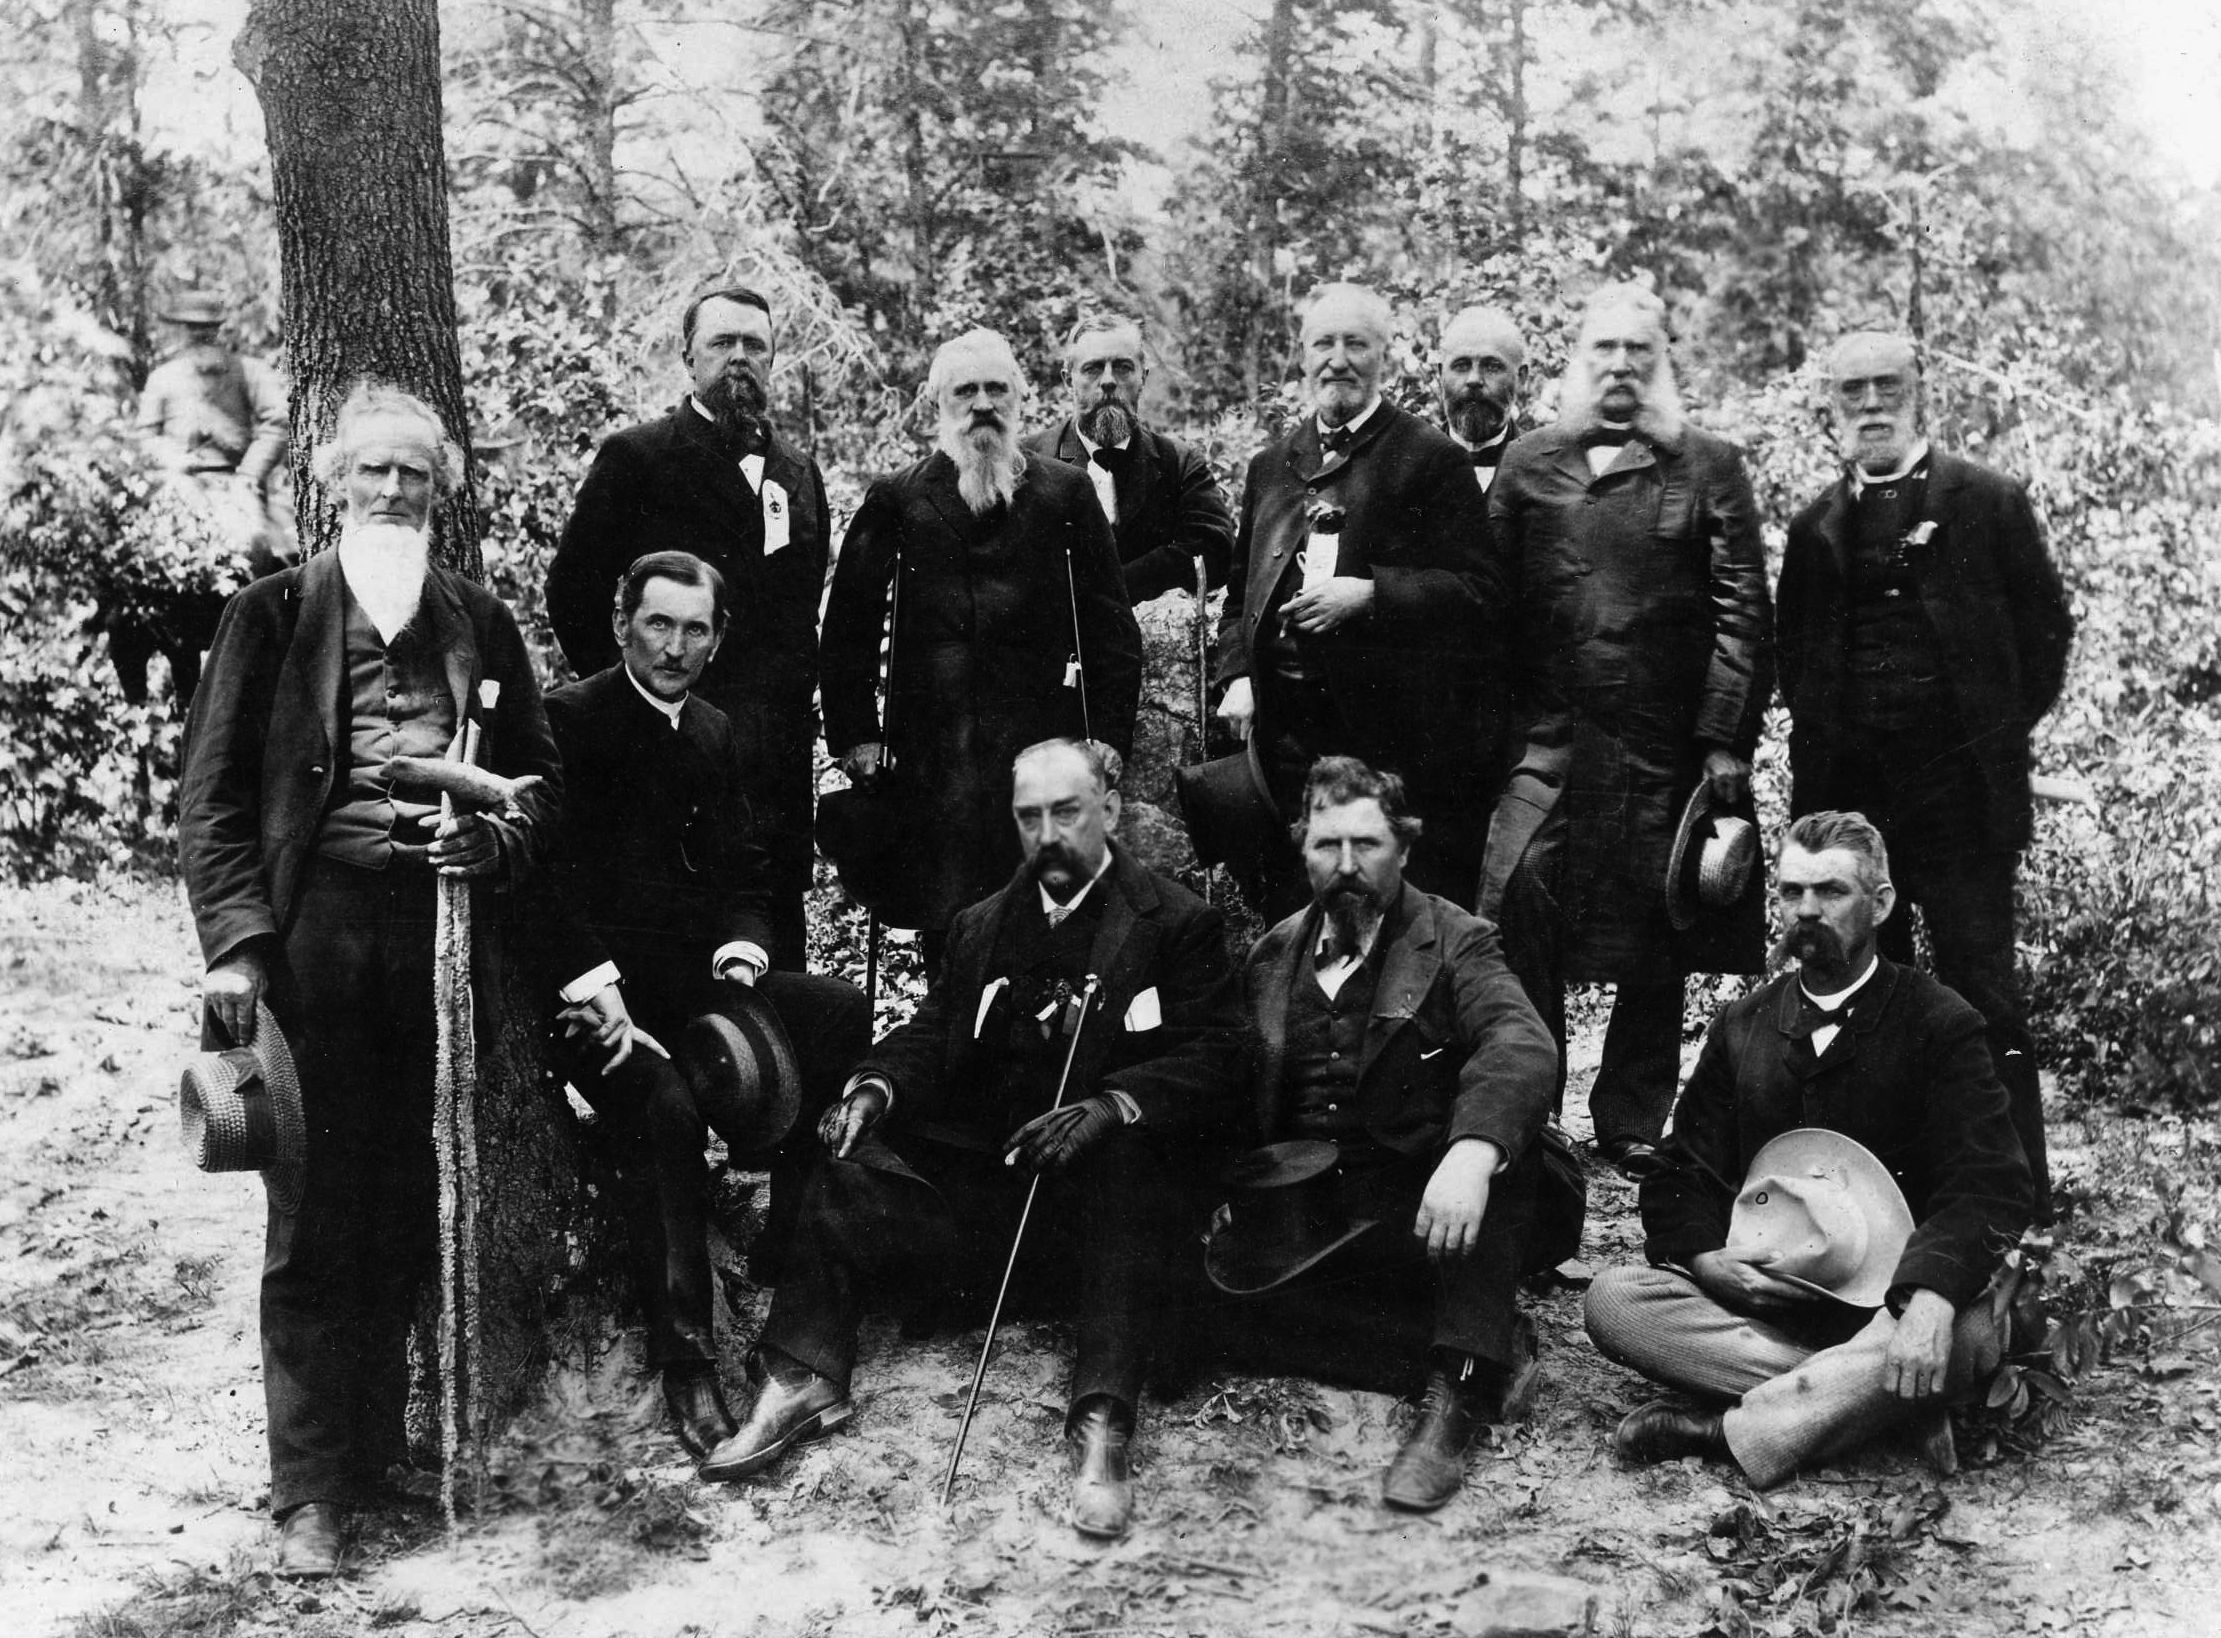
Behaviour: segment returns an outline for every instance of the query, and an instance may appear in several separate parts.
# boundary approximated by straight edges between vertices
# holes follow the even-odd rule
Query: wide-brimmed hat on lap
[[[195,1053],[184,1067],[179,1090],[180,1131],[186,1151],[200,1169],[211,1172],[261,1170],[273,1204],[283,1212],[297,1208],[305,1179],[306,1131],[299,1081],[287,1042],[266,1003],[257,1002],[255,1035],[247,1046]]]
[[[1224,864],[1238,877],[1253,875],[1286,839],[1286,832],[1264,772],[1253,733],[1238,753],[1174,771],[1176,794],[1196,857],[1203,865]]]
[[[1805,1127],[1780,1134],[1755,1155],[1733,1207],[1727,1243],[1732,1252],[1770,1254],[1767,1271],[1813,1294],[1864,1308],[1878,1307],[1884,1300],[1915,1224],[1901,1189],[1880,1159],[1853,1139],[1832,1130]]]
[[[1684,808],[1670,852],[1665,884],[1668,918],[1674,929],[1685,931],[1694,925],[1705,910],[1724,909],[1740,901],[1749,884],[1758,853],[1758,830],[1749,817],[1731,811],[1713,798],[1709,780],[1700,780]]]
[[[703,1117],[734,1154],[759,1153],[780,1144],[794,1124],[800,1103],[800,1080],[794,1051],[784,1026],[767,1000],[751,989],[727,985],[731,993],[722,999],[717,1010],[695,1017],[684,1029],[677,1047],[678,1063]]]
[[[1345,1218],[1337,1202],[1334,1175],[1340,1153],[1334,1142],[1292,1139],[1250,1151],[1231,1164],[1223,1179],[1233,1192],[1226,1208],[1227,1220],[1211,1234],[1205,1253],[1206,1271],[1215,1286],[1232,1295],[1255,1295],[1287,1282],[1373,1226],[1376,1220]]]

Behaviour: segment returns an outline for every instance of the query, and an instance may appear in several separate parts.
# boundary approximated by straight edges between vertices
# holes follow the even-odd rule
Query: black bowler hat
[[[680,1035],[677,1061],[704,1119],[734,1154],[755,1154],[773,1148],[784,1139],[796,1120],[800,1099],[799,1071],[788,1034],[770,1003],[753,989],[728,984],[717,1009],[694,1018]]]
[[[1255,1295],[1287,1282],[1373,1226],[1376,1220],[1345,1218],[1336,1199],[1334,1175],[1340,1156],[1335,1143],[1317,1140],[1290,1140],[1253,1150],[1234,1161],[1224,1177],[1233,1195],[1226,1208],[1228,1218],[1211,1236],[1205,1252],[1206,1271],[1215,1286],[1233,1296]]]
[[[1285,828],[1262,767],[1254,732],[1237,753],[1202,764],[1178,769],[1173,774],[1177,796],[1195,855],[1202,864],[1224,863],[1238,878],[1255,874],[1286,838]]]

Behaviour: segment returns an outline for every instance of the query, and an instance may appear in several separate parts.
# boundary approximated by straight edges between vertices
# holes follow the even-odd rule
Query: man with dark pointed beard
[[[442,818],[434,793],[398,785],[389,767],[396,756],[442,757],[474,725],[482,765],[507,776],[539,775],[552,799],[561,773],[531,662],[512,616],[495,596],[428,559],[433,514],[459,484],[462,454],[429,404],[394,387],[363,383],[348,397],[314,470],[347,508],[339,548],[250,585],[226,607],[188,727],[179,799],[180,867],[206,963],[204,1034],[211,1049],[250,1043],[266,1006],[296,1062],[306,1131],[306,1169],[297,1207],[272,1194],[259,1302],[264,1386],[280,1574],[326,1577],[339,1569],[348,1509],[378,1500],[390,1468],[406,1459],[407,1327],[435,1242],[433,928],[439,875],[513,889],[544,851],[555,802],[527,802],[510,814]],[[494,896],[474,894],[473,980],[482,1035],[502,1017]]]
[[[1770,612],[1753,491],[1734,447],[1687,424],[1672,373],[1663,302],[1646,288],[1619,284],[1590,299],[1566,370],[1558,422],[1516,440],[1489,492],[1491,527],[1513,564],[1521,601],[1513,619],[1513,771],[1493,819],[1482,876],[1481,912],[1502,925],[1508,959],[1563,1048],[1566,983],[1612,983],[1617,992],[1589,1102],[1598,1156],[1634,1177],[1652,1165],[1677,1086],[1686,973],[1758,971],[1764,953],[1763,892],[1756,875],[1735,903],[1678,928],[1669,913],[1665,883],[1678,819],[1701,782],[1713,803],[1733,810],[1748,804],[1748,773],[1770,688]]]
[[[1126,753],[1140,696],[1141,646],[1108,524],[1087,477],[1071,466],[1024,451],[1016,434],[1027,383],[1005,338],[982,328],[948,341],[935,353],[926,389],[938,412],[937,449],[923,461],[873,484],[849,527],[827,604],[821,653],[827,742],[853,783],[891,779],[910,804],[904,813],[930,973],[938,969],[942,932],[960,909],[994,890],[1017,864],[1017,841],[1006,820],[1011,760],[1021,748],[1044,739],[1092,737]],[[892,593],[896,610],[884,715],[877,688]]]
[[[1460,310],[1443,329],[1438,350],[1437,391],[1444,428],[1467,455],[1476,483],[1484,494],[1491,488],[1503,456],[1521,429],[1518,412],[1529,378],[1524,342],[1515,320],[1499,308],[1477,305]]]
[[[729,589],[730,622],[726,638],[695,690],[733,722],[757,830],[772,864],[771,967],[800,972],[806,957],[803,899],[811,879],[817,616],[829,560],[829,514],[818,464],[781,433],[769,417],[769,389],[777,342],[769,301],[753,289],[735,286],[703,293],[686,308],[679,329],[693,390],[662,419],[613,433],[597,452],[549,570],[546,595],[551,625],[575,676],[588,678],[620,661],[608,614],[621,577],[637,558],[657,551],[684,550],[714,567]]]
[[[1116,539],[1129,600],[1137,606],[1176,588],[1195,593],[1199,560],[1213,589],[1224,584],[1234,529],[1232,514],[1215,473],[1199,451],[1143,423],[1141,405],[1149,375],[1142,322],[1111,312],[1085,315],[1075,325],[1066,346],[1066,375],[1074,412],[1060,424],[1025,440],[1029,452],[1085,469]]]

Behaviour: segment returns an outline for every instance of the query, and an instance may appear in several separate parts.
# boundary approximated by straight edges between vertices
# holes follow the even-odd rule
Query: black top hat
[[[1175,788],[1192,845],[1200,864],[1224,863],[1236,876],[1253,875],[1286,839],[1285,829],[1259,757],[1256,734],[1252,733],[1238,753],[1174,771]]]
[[[758,1154],[779,1144],[793,1125],[799,1108],[800,1078],[788,1032],[767,1000],[752,989],[729,985],[716,1010],[692,1019],[680,1038],[676,1059],[704,1118],[734,1154]]]
[[[1374,1219],[1346,1219],[1337,1200],[1335,1174],[1340,1155],[1335,1143],[1317,1140],[1290,1140],[1258,1148],[1235,1160],[1224,1177],[1233,1194],[1226,1221],[1211,1235],[1205,1253],[1206,1272],[1218,1289],[1236,1296],[1257,1294],[1287,1282],[1376,1224]]]
[[[283,1213],[298,1207],[306,1172],[306,1128],[297,1073],[286,1040],[266,1003],[257,1001],[255,1035],[247,1046],[194,1053],[185,1066],[178,1091],[181,1133],[185,1149],[201,1170],[215,1172],[261,1169],[273,1205]]]

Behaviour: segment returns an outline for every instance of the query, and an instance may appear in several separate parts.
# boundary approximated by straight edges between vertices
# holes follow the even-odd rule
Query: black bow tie
[[[1341,454],[1347,450],[1354,441],[1355,431],[1350,426],[1323,429],[1319,437],[1324,452],[1329,455]]]
[[[1584,447],[1603,447],[1618,448],[1635,439],[1634,428],[1626,426],[1597,426],[1582,434],[1581,442]]]
[[[1097,446],[1088,454],[1091,463],[1115,475],[1123,471],[1129,463],[1132,451],[1129,447]]]
[[[1468,453],[1470,465],[1475,468],[1494,468],[1498,466],[1505,446],[1501,440],[1483,447],[1470,449]]]
[[[1792,1039],[1807,1040],[1819,1029],[1831,1026],[1848,1026],[1856,1003],[1856,997],[1846,1001],[1832,1011],[1821,1007],[1800,988],[1798,1017],[1788,1032]]]

